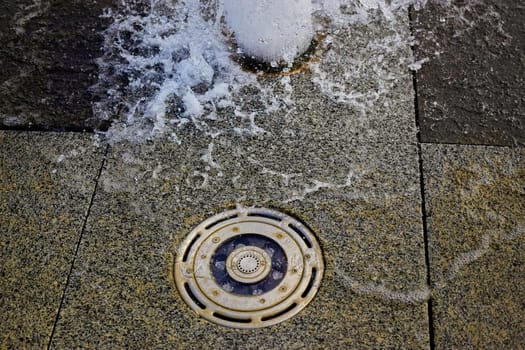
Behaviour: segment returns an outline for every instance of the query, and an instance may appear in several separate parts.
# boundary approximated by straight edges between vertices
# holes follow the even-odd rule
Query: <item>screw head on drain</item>
[[[258,328],[278,323],[292,317],[305,307],[314,297],[320,284],[324,268],[320,248],[313,234],[302,224],[292,217],[269,209],[253,208],[249,209],[228,211],[210,218],[196,227],[184,240],[175,262],[174,275],[177,288],[185,302],[201,316],[217,324],[238,328]]]

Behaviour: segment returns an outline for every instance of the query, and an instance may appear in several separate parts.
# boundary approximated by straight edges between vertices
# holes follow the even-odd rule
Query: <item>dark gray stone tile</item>
[[[47,348],[75,250],[93,191],[97,174],[102,162],[103,151],[94,147],[92,137],[80,134],[24,133],[0,131],[0,143],[2,150],[0,157],[0,284],[0,349],[12,349]]]
[[[476,146],[423,145],[423,155],[428,216],[428,227],[431,279],[433,286],[433,312],[436,349],[518,349],[523,348],[525,336],[525,288],[525,169],[525,148],[500,148]]]
[[[38,1],[24,0],[22,1],[3,1],[0,5],[0,88],[0,127],[47,129],[45,130],[89,129],[98,125],[92,117],[91,102],[94,97],[88,90],[97,80],[98,70],[94,60],[101,55],[102,32],[110,21],[100,17],[104,8],[117,4],[115,0],[62,1],[44,0]]]
[[[448,5],[440,5],[431,0],[422,10],[412,12],[416,43],[416,55],[418,60],[429,59],[417,73],[417,90],[419,106],[419,119],[421,130],[421,138],[422,142],[497,145],[525,145],[525,27],[522,22],[525,15],[525,6],[522,1],[516,0],[508,1],[482,0],[473,2],[455,1]]]

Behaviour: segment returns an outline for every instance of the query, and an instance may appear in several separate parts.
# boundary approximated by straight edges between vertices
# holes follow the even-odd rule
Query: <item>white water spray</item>
[[[314,34],[312,20],[312,5],[311,0],[224,0],[225,20],[234,33],[236,42],[244,54],[267,63],[281,63],[292,64],[295,58],[306,51],[309,47]]]

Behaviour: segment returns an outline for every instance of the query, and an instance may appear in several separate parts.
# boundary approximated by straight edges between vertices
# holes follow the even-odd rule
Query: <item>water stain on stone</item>
[[[507,174],[489,169],[480,168],[476,170],[477,165],[468,166],[453,170],[450,178],[444,177],[440,187],[440,192],[431,200],[430,225],[432,235],[437,238],[433,249],[436,253],[433,257],[444,272],[451,267],[453,259],[437,254],[438,251],[446,251],[465,252],[476,248],[484,234],[490,234],[493,241],[497,242],[511,233],[519,226],[523,225],[525,209],[525,168],[519,168]],[[452,232],[460,233],[454,236],[445,235]]]
[[[523,329],[522,309],[525,298],[521,285],[525,277],[523,266],[525,259],[525,219],[525,164],[523,160],[523,150],[508,148],[445,146],[424,146],[428,224],[431,283],[434,290],[432,303],[436,346],[442,348],[470,347],[475,348],[520,348]]]

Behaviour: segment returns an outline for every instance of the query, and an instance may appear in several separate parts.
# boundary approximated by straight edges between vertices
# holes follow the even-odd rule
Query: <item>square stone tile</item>
[[[423,145],[423,154],[427,205],[431,279],[433,286],[433,313],[436,348],[516,349],[523,348],[525,336],[525,291],[523,287],[525,280],[525,149],[500,148],[475,146]]]
[[[175,130],[177,142],[159,140],[138,145],[124,142],[114,142],[101,178],[52,344],[52,348],[209,348],[254,348],[399,347],[419,349],[429,345],[427,302],[430,293],[426,281],[418,160],[415,132],[412,79],[407,67],[410,60],[408,15],[393,24],[378,16],[372,25],[344,26],[332,48],[311,71],[291,76],[289,82],[293,89],[289,96],[281,78],[261,77],[259,83],[265,91],[272,91],[294,103],[284,103],[270,113],[262,112],[268,95],[248,88],[241,92],[244,117],[239,118],[231,111],[224,111],[223,118],[183,124]],[[255,330],[228,329],[199,319],[181,299],[174,285],[172,268],[178,245],[191,229],[209,216],[239,206],[264,206],[284,211],[302,220],[316,232],[324,251],[327,267],[321,290],[311,304],[297,316],[276,326]],[[342,84],[333,86],[318,84],[323,75]],[[345,78],[346,68],[358,75]]]
[[[0,158],[0,254],[2,262],[0,266],[0,349],[23,348],[45,348],[48,344],[82,227],[94,189],[96,176],[102,163],[103,150],[95,148],[92,136],[83,134],[25,133],[0,131],[0,143],[2,150]]]
[[[204,137],[196,130],[188,130],[182,144],[159,142],[142,145],[118,144],[113,147],[103,172],[51,348],[210,348],[328,348],[399,347],[417,349],[429,347],[427,307],[429,292],[426,280],[417,147],[413,144],[356,144],[330,135],[342,132],[329,126],[325,127],[318,127],[309,139],[265,136],[245,138],[223,135],[213,139]],[[321,242],[326,263],[326,270],[320,291],[311,304],[292,319],[268,328],[253,330],[237,330],[215,325],[199,318],[181,299],[174,285],[172,267],[178,245],[191,229],[211,215],[237,206],[264,206],[284,211],[300,219],[312,228]]]
[[[426,60],[417,74],[417,89],[422,142],[492,145],[525,145],[525,28],[523,24],[525,9],[521,0],[502,1],[490,0],[480,1],[455,1],[449,2],[429,1],[423,9],[413,13],[413,25],[416,42],[415,52],[418,60]]]

